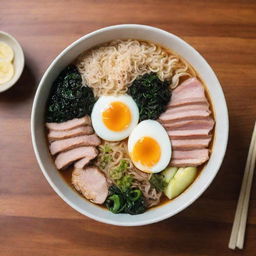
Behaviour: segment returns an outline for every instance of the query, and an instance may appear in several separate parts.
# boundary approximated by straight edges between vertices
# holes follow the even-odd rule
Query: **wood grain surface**
[[[251,134],[256,115],[256,1],[221,0],[217,1],[161,0],[105,0],[56,1],[48,0],[0,0],[0,29],[14,35],[19,41],[24,49],[26,60],[26,67],[20,80],[12,89],[0,95],[0,256],[21,256],[30,255],[43,256],[70,255],[75,256],[86,255],[90,256],[107,255],[176,255],[181,256],[224,255],[256,255],[256,186],[253,187],[249,211],[245,249],[235,252],[228,249],[228,244]],[[230,120],[230,133],[228,149],[224,162],[215,180],[203,195],[191,206],[174,217],[156,224],[140,227],[119,227],[102,224],[83,216],[72,209],[56,195],[43,176],[37,164],[31,144],[30,129],[30,115],[33,98],[40,78],[56,55],[72,42],[87,33],[105,26],[123,23],[137,23],[155,26],[176,34],[196,48],[207,60],[216,72],[221,83],[227,100]]]

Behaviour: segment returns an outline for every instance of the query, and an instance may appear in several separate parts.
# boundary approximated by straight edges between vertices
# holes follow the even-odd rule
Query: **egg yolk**
[[[138,140],[135,144],[131,155],[134,162],[138,162],[142,164],[144,166],[151,167],[155,165],[155,164],[159,162],[161,154],[161,149],[157,141],[154,139],[150,137],[142,137],[142,138]]]
[[[129,109],[124,103],[120,102],[112,102],[107,109],[104,110],[102,114],[102,118],[104,123],[107,128],[113,131],[118,132],[119,132],[128,128],[130,124],[131,120],[131,114]]]

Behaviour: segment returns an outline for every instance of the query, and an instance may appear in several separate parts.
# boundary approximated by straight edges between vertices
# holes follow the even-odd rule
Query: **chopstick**
[[[253,176],[255,167],[256,155],[256,136],[255,134],[253,150],[250,165],[249,170],[250,170],[248,179],[247,184],[244,201],[244,205],[240,222],[240,228],[238,233],[237,242],[237,246],[239,249],[243,249],[244,240],[245,232],[247,217],[248,210],[249,204],[250,195],[252,184]]]
[[[234,220],[230,239],[229,244],[229,249],[235,249],[237,246],[239,249],[243,249],[245,231],[249,204],[250,194],[251,190],[254,171],[255,166],[256,154],[256,121],[254,127],[254,128],[250,145],[244,173],[241,190],[240,191],[239,198],[237,206]]]

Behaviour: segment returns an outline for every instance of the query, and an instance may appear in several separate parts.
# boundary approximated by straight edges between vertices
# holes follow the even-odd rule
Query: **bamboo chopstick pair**
[[[234,220],[230,239],[228,247],[231,249],[235,249],[236,247],[243,250],[245,232],[249,202],[251,189],[255,165],[256,157],[256,121],[255,123],[251,141],[249,150],[245,169],[242,184],[238,201]]]

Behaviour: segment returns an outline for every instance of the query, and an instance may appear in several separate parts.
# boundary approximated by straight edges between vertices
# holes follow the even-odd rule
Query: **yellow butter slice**
[[[9,62],[4,61],[0,61],[0,84],[3,84],[11,80],[14,74],[14,69],[13,65]]]
[[[5,43],[0,41],[0,61],[10,62],[12,61],[14,57],[14,53],[11,47]]]

